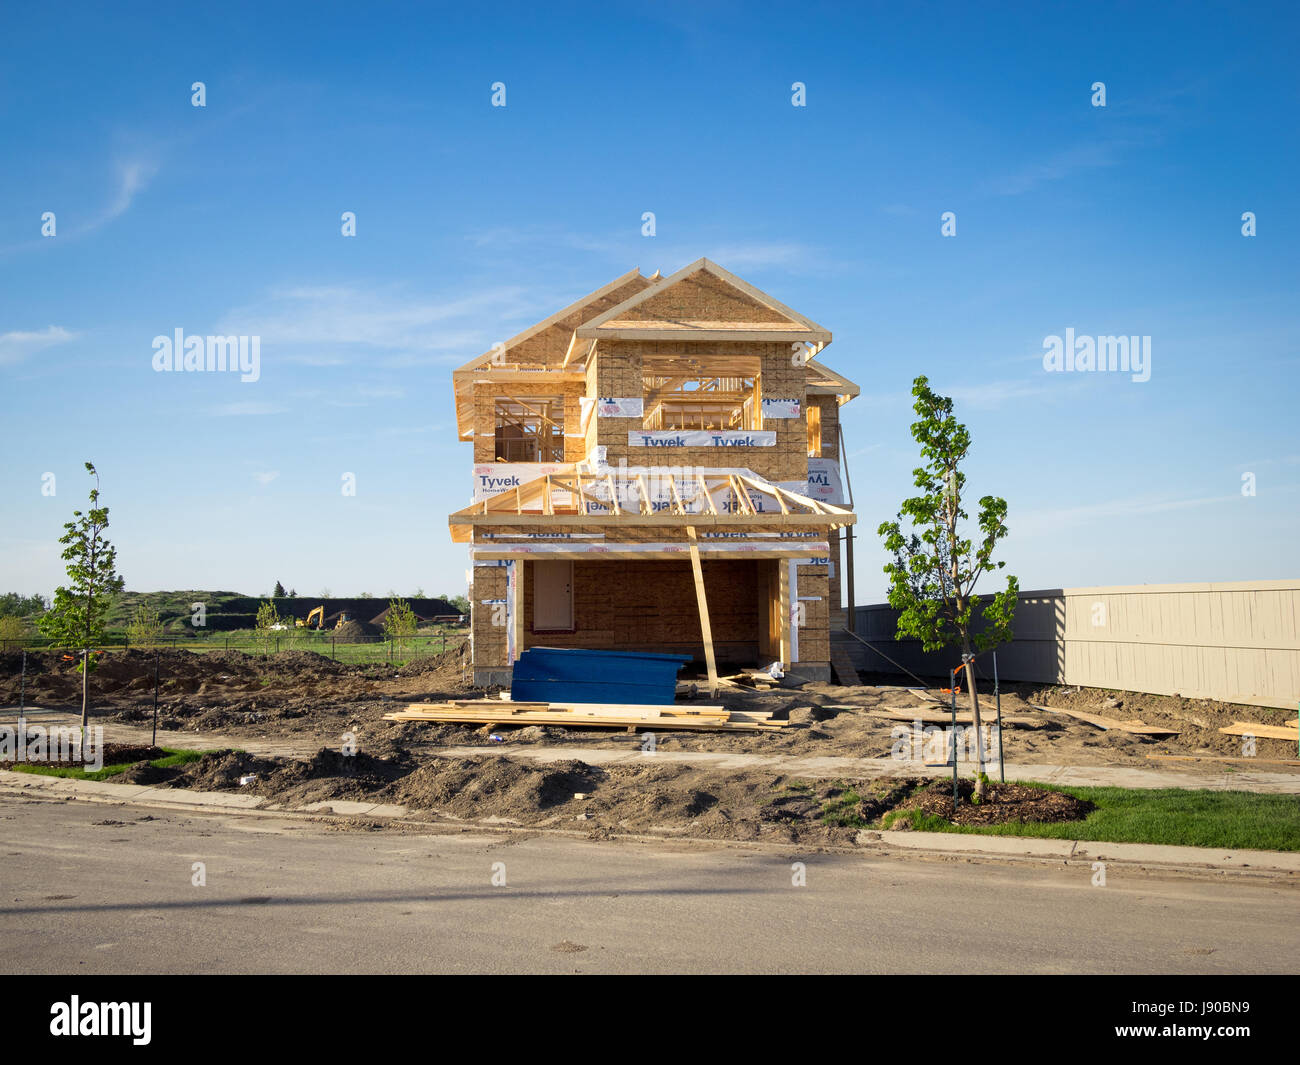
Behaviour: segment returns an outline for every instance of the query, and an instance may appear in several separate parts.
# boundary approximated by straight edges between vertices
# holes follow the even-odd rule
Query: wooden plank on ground
[[[1086,722],[1104,730],[1116,730],[1133,734],[1157,737],[1170,737],[1179,735],[1179,731],[1157,726],[1150,726],[1138,720],[1121,721],[1116,719],[1069,709],[1032,705],[1037,709],[1047,712],[1063,714],[1072,718]]]
[[[951,724],[953,719],[951,712],[941,712],[908,708],[893,708],[884,707],[865,711],[870,716],[877,716],[906,721],[919,720],[927,724]],[[1025,716],[1003,715],[1002,722],[1003,726],[1024,727],[1043,727],[1048,723],[1041,718]],[[970,711],[960,712],[956,713],[956,723],[961,724],[973,724],[973,715]],[[992,725],[997,723],[996,714],[981,714],[982,724]]]
[[[1300,730],[1283,726],[1279,726],[1237,721],[1233,725],[1219,728],[1220,733],[1230,735],[1251,735],[1263,738],[1271,738],[1287,740],[1294,742],[1300,741]]]
[[[1287,760],[1274,760],[1251,757],[1229,756],[1149,754],[1145,758],[1152,760],[1187,761],[1213,761],[1249,763],[1271,765],[1300,766],[1300,760],[1295,759]]]

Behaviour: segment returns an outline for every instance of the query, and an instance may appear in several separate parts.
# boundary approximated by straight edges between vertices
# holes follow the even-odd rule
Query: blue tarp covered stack
[[[691,656],[611,651],[533,647],[525,650],[514,664],[510,698],[516,702],[635,704],[640,705],[671,705],[675,698],[677,674],[684,665],[692,661]]]

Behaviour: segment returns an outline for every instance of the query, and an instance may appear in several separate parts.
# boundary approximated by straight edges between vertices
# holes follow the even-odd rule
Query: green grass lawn
[[[1092,802],[1097,807],[1083,821],[1043,824],[1017,823],[989,826],[959,826],[919,811],[891,812],[882,818],[881,827],[888,828],[898,816],[907,816],[916,830],[1044,838],[1286,851],[1300,851],[1300,796],[1231,791],[1167,789],[1129,789],[1110,787],[1067,787],[1020,782],[1061,792]]]
[[[9,769],[13,771],[83,780],[101,781],[122,773],[136,762],[129,762],[121,764],[106,765],[98,771],[88,772],[80,768],[47,764],[0,764],[0,768]],[[162,748],[167,754],[150,762],[151,766],[158,768],[170,768],[184,765],[198,760],[206,752],[200,751]]]

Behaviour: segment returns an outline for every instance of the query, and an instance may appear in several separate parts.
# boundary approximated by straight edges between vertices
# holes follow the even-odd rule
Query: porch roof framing
[[[856,516],[846,507],[830,504],[733,470],[696,470],[690,479],[699,490],[684,500],[677,487],[678,473],[669,469],[658,475],[653,469],[632,468],[598,475],[582,472],[546,474],[519,485],[515,490],[480,500],[450,515],[449,523],[453,542],[471,543],[475,526],[492,525],[566,526],[718,526],[811,527],[835,529],[856,523]],[[646,482],[646,474],[665,477],[669,482],[668,498],[657,512]],[[722,491],[730,492],[742,512],[720,512],[712,497]],[[639,496],[635,509],[624,508],[620,501],[620,485]],[[759,511],[754,498],[769,498],[778,510]],[[556,491],[569,493],[568,503],[557,502]],[[597,485],[609,491],[607,500],[592,490]],[[708,511],[687,509],[703,501]]]

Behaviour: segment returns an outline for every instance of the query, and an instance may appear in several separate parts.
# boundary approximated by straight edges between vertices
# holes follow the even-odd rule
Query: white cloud
[[[280,474],[279,471],[266,471],[264,472],[256,472],[252,474],[253,478],[260,484],[266,485],[278,478]]]
[[[41,350],[75,339],[75,334],[60,326],[48,326],[45,330],[34,332],[16,331],[0,334],[0,365],[10,364],[20,362]]]

